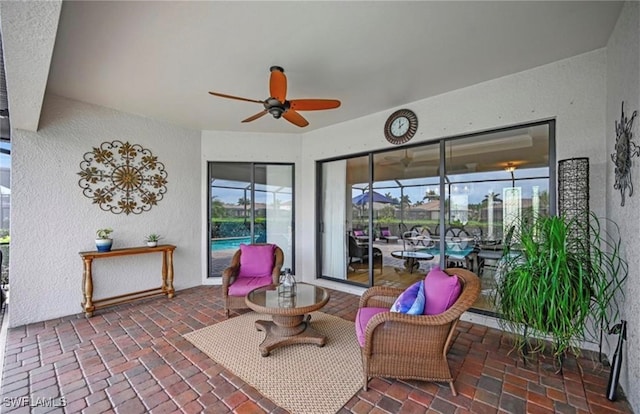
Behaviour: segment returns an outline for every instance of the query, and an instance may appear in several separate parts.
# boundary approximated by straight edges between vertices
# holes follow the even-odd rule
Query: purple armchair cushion
[[[381,235],[384,237],[388,237],[392,235],[391,234],[390,230],[386,229],[382,229],[381,231]]]
[[[365,347],[366,333],[366,328],[368,323],[371,318],[377,314],[384,312],[388,312],[390,310],[386,308],[370,307],[363,307],[358,310],[355,321],[355,327],[357,339],[361,347]]]
[[[429,315],[433,315],[443,313],[453,305],[460,295],[462,288],[459,280],[457,276],[450,276],[445,272],[436,266],[428,273],[424,281],[424,286],[426,305],[425,303],[424,314]]]
[[[240,259],[240,268],[238,277],[270,277],[273,271],[275,256],[274,257],[275,245],[270,244],[262,245],[251,245],[241,244],[240,247],[241,252]]]
[[[353,230],[353,235],[356,237],[364,236],[364,231],[362,230]]]
[[[228,296],[238,296],[243,297],[252,290],[261,287],[270,285],[272,281],[271,275],[267,277],[247,277],[237,278],[234,283],[229,286],[228,291]]]
[[[420,315],[424,313],[425,303],[424,282],[421,280],[408,287],[405,291],[400,294],[390,309],[391,312],[395,312],[416,315]]]

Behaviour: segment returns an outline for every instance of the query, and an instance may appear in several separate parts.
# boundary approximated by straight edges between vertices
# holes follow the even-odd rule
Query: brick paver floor
[[[224,320],[220,287],[202,286],[180,291],[172,301],[161,297],[96,311],[94,318],[87,319],[81,314],[10,329],[7,336],[2,387],[2,412],[40,412],[91,413],[116,412],[127,414],[176,412],[193,413],[282,413],[286,412],[183,339],[183,334]],[[549,360],[541,359],[526,364],[509,352],[511,345],[510,335],[498,330],[461,321],[449,357],[459,395],[453,398],[448,384],[373,378],[368,392],[358,391],[339,413],[632,413],[624,397],[613,403],[605,398],[609,371],[586,356],[566,359],[563,374],[557,374]],[[322,311],[353,321],[357,310],[358,296],[331,290],[331,300]],[[49,409],[45,405],[63,400],[67,406]]]

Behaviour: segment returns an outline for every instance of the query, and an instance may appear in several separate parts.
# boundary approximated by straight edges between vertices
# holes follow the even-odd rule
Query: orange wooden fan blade
[[[270,95],[282,103],[284,103],[286,99],[287,85],[287,80],[282,68],[275,66],[271,66],[270,87]]]
[[[255,100],[241,97],[219,93],[210,91],[209,93],[216,96],[233,99],[244,101],[259,103],[263,104],[264,102],[259,100]]]
[[[323,99],[298,99],[290,101],[291,109],[300,111],[333,109],[338,107],[342,104],[339,100]]]
[[[266,109],[250,117],[245,119],[242,121],[243,123],[248,122],[250,122],[259,118],[265,115],[268,111]]]
[[[305,127],[309,124],[307,120],[293,109],[289,109],[289,110],[285,112],[282,116],[283,117],[290,122],[300,127]]]

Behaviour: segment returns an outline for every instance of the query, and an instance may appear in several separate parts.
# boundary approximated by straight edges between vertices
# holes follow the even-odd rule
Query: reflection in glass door
[[[520,221],[525,217],[533,218],[551,213],[549,167],[549,143],[550,129],[548,124],[542,124],[461,139],[452,140],[445,143],[445,164],[444,189],[445,197],[443,266],[469,268],[481,278],[482,288],[480,297],[474,305],[475,310],[493,311],[492,299],[499,274],[499,263],[505,247],[513,248]]]
[[[294,232],[293,164],[267,164],[211,162],[209,166],[210,200],[209,245],[209,276],[220,276],[241,244],[258,243],[276,243],[284,252],[284,267],[295,268],[293,237]]]
[[[374,173],[373,188],[375,193],[384,197],[373,203],[373,222],[376,233],[376,244],[383,254],[384,264],[382,273],[373,272],[374,285],[385,285],[403,288],[421,279],[437,263],[432,250],[435,245],[433,235],[440,217],[439,196],[439,143],[389,151],[374,155]]]

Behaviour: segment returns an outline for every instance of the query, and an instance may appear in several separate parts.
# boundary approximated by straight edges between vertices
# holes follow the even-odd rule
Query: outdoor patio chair
[[[449,308],[438,314],[424,314],[414,315],[389,311],[396,299],[403,293],[403,289],[381,286],[374,286],[365,291],[360,299],[358,312],[356,316],[356,331],[361,348],[363,368],[364,384],[363,389],[367,391],[369,380],[373,377],[380,377],[428,381],[449,382],[453,396],[457,395],[447,358],[447,354],[454,338],[456,326],[461,315],[470,308],[479,296],[480,288],[479,278],[469,270],[457,268],[443,270],[448,275],[459,278],[461,290],[458,297]]]
[[[473,252],[470,248],[475,246],[475,242],[473,238],[464,227],[456,226],[451,226],[446,229],[445,234],[446,252],[448,253],[446,256],[445,261],[448,267],[464,267],[469,268],[470,262],[469,257]]]
[[[478,275],[482,277],[487,269],[496,277],[499,268],[505,254],[510,254],[512,240],[515,229],[515,226],[511,226],[507,232],[504,243],[498,243],[491,245],[480,245],[478,253]]]
[[[399,238],[400,237],[392,235],[390,230],[389,227],[384,226],[386,227],[380,227],[380,239],[386,241],[386,244],[387,243],[391,242],[396,243]]]
[[[420,249],[431,248],[437,245],[432,235],[430,230],[425,226],[413,226],[410,230],[402,234],[403,246],[403,250],[415,250]]]
[[[359,263],[365,265],[369,264],[369,248],[368,244],[358,242],[353,236],[349,235],[348,237],[349,241],[348,252],[350,268],[355,263]],[[383,261],[382,252],[379,248],[375,247],[373,249],[373,268],[382,271],[382,265]]]
[[[230,265],[222,272],[222,289],[225,314],[228,318],[230,309],[246,309],[245,297],[250,291],[259,287],[278,284],[281,270],[284,260],[283,250],[275,244],[261,243],[255,244],[242,244],[233,256]]]

